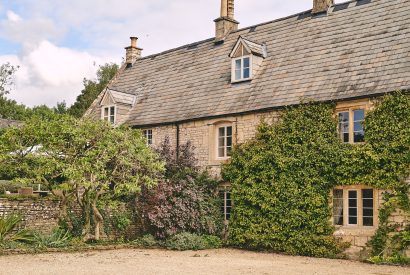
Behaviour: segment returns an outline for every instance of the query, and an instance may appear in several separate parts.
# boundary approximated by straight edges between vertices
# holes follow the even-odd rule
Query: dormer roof
[[[107,88],[103,97],[100,102],[100,105],[103,106],[119,104],[134,106],[136,100],[136,96],[131,94],[126,93],[117,91]]]
[[[257,43],[244,38],[245,37],[240,36],[237,41],[230,54],[228,55],[232,58],[236,56],[235,55],[238,49],[242,46],[250,53],[254,55],[259,56],[264,58],[267,57],[267,52],[266,45]]]

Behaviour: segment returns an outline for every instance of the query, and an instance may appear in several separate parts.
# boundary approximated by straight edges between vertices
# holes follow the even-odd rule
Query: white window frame
[[[153,130],[151,129],[144,129],[143,132],[143,134],[146,139],[147,146],[148,145],[152,145],[153,143]]]
[[[343,190],[343,225],[339,225],[335,224],[334,220],[334,216],[332,213],[332,224],[336,227],[354,227],[373,228],[377,226],[378,222],[377,218],[378,216],[378,211],[376,207],[378,198],[377,189],[368,186],[364,186],[360,185],[362,186],[357,186],[337,187],[332,190],[332,203],[333,201],[333,190]],[[363,214],[364,210],[363,203],[363,190],[373,190],[373,207],[372,205],[373,213],[373,225],[364,225],[363,222],[364,218]],[[357,195],[357,224],[351,224],[349,220],[349,191],[356,191]],[[333,210],[333,204],[332,207]]]
[[[231,78],[231,82],[234,83],[251,80],[253,76],[253,57],[250,53],[250,55],[246,55],[235,58],[232,59]],[[244,78],[244,66],[243,68],[244,60],[245,58],[249,58],[249,76],[248,78]],[[241,60],[241,75],[240,79],[236,79],[236,62],[237,60]]]
[[[230,127],[231,127],[232,133],[230,137],[231,137],[231,152],[233,147],[234,128],[232,124],[221,124],[216,126],[216,133],[215,138],[216,136],[216,143],[215,141],[216,147],[215,145],[216,151],[216,159],[219,160],[226,160],[231,158],[231,156],[228,156],[228,152],[227,148],[228,148],[227,144],[227,140],[229,136],[227,134],[227,128]],[[223,128],[225,129],[224,142],[224,156],[221,157],[219,154],[219,148],[220,148],[219,144],[219,140],[220,136],[219,135],[219,131],[222,127]]]
[[[101,119],[108,122],[112,125],[115,125],[117,116],[117,109],[115,105],[106,105],[108,106],[103,106],[101,109]],[[105,116],[105,110],[108,109],[108,116]],[[111,114],[111,109],[114,108],[114,114]],[[113,122],[111,121],[110,117],[113,117]]]

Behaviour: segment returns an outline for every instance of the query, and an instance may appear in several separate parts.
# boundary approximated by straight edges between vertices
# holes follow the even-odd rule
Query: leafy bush
[[[59,248],[68,246],[71,240],[71,237],[68,231],[65,230],[60,228],[57,228],[53,230],[53,231],[50,235],[42,234],[39,233],[35,234],[35,242],[38,247],[43,248]]]
[[[131,223],[130,215],[127,211],[123,212],[115,211],[117,212],[114,212],[111,218],[111,222],[113,226],[114,229],[120,232],[124,232],[129,226]]]
[[[22,222],[22,216],[13,214],[5,217],[0,217],[0,243],[15,242],[32,243],[35,239],[34,235],[31,230],[25,229],[18,229],[18,225]]]
[[[152,247],[154,247],[159,245],[157,241],[154,236],[153,236],[149,234],[143,236],[139,238],[138,238],[132,242],[134,244],[138,246],[147,248]]]
[[[218,237],[210,235],[205,235],[203,236],[186,232],[184,232],[175,235],[169,238],[165,241],[165,245],[166,249],[183,251],[188,250],[198,250],[211,249],[220,248],[222,245],[221,239]]]
[[[206,249],[206,244],[204,240],[201,236],[194,234],[183,232],[185,233],[180,233],[175,235],[171,237],[167,240],[165,241],[165,245],[168,249],[173,250],[178,250],[182,251],[187,250],[201,250]]]
[[[219,237],[211,235],[203,235],[202,238],[205,244],[205,248],[208,249],[212,249],[221,248],[222,246],[222,241]]]
[[[143,188],[137,207],[143,218],[143,222],[146,231],[151,233],[160,238],[165,238],[183,232],[190,232],[200,234],[219,234],[222,226],[222,219],[219,209],[219,199],[217,195],[217,189],[218,183],[214,180],[205,172],[200,172],[196,165],[196,160],[194,157],[193,148],[189,142],[180,147],[180,153],[178,158],[170,146],[169,139],[166,139],[160,148],[159,152],[161,156],[166,162],[166,166],[165,179],[152,189]]]

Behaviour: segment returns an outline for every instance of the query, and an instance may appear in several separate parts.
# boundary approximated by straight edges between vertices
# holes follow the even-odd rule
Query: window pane
[[[232,127],[230,126],[228,127],[227,128],[227,136],[232,136]]]
[[[349,141],[349,112],[343,112],[339,113],[339,126],[340,136],[343,142],[348,143]]]
[[[373,223],[373,217],[363,217],[363,225],[366,226],[371,226],[375,225]]]
[[[250,77],[250,70],[251,69],[248,68],[244,69],[244,73],[243,78],[246,79]]]
[[[221,148],[219,148],[218,151],[218,157],[225,157],[225,151],[223,147]]]
[[[351,190],[349,191],[348,192],[348,206],[349,206],[348,210],[349,224],[357,224],[357,191],[355,190]]]
[[[108,117],[109,115],[109,108],[104,108],[104,117]]]
[[[226,138],[222,137],[217,140],[219,140],[218,143],[218,147],[225,147],[225,139]]]
[[[363,121],[365,117],[365,113],[363,109],[358,109],[360,110],[356,110],[352,113],[354,113],[354,121]]]
[[[235,70],[239,70],[240,72],[241,68],[242,61],[243,60],[239,59],[235,61]]]
[[[343,133],[343,138],[342,139],[344,143],[348,143],[349,141],[349,133]]]
[[[334,225],[343,225],[343,190],[341,190],[337,189],[333,191],[333,209]]]
[[[232,148],[233,147],[227,147],[227,156],[231,156]]]
[[[219,127],[219,134],[218,132],[219,137],[224,137],[225,135],[225,127],[221,127],[220,129]]]
[[[357,224],[357,217],[351,216],[349,216],[349,224],[353,225]]]
[[[366,226],[373,226],[374,213],[373,202],[374,202],[373,198],[374,194],[373,189],[364,189],[362,190],[363,210],[363,225]]]
[[[249,68],[250,66],[250,58],[248,57],[243,59],[244,63],[244,68]]]
[[[110,117],[110,121],[113,125],[115,122],[115,117],[116,116],[112,115]]]
[[[231,147],[232,145],[232,137],[231,136],[226,138],[228,139],[225,141],[227,141],[226,144],[227,147]]]
[[[355,132],[354,135],[354,141],[355,143],[364,142],[364,132]]]
[[[235,80],[240,80],[241,78],[241,71],[239,70],[235,70]]]
[[[365,113],[363,109],[361,109],[353,111],[354,121],[354,142],[364,142],[364,129],[363,124],[365,116]]]

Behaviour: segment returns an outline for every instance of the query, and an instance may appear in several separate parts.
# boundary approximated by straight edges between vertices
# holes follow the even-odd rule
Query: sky
[[[144,49],[141,55],[146,56],[197,41],[203,40],[214,36],[214,20],[220,15],[220,0],[0,0],[0,65],[9,62],[20,67],[14,78],[13,89],[9,97],[28,106],[45,104],[51,107],[64,100],[70,106],[82,90],[84,78],[94,79],[99,65],[111,62],[121,64],[125,55],[124,47],[130,45],[129,36],[139,36],[138,46]],[[313,0],[235,0],[235,19],[240,22],[240,28],[276,19],[311,9]]]

